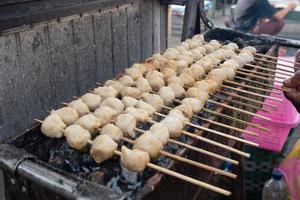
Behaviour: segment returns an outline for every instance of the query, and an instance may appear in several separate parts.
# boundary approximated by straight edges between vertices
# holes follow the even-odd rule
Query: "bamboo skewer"
[[[297,67],[289,65],[276,62],[269,60],[267,60],[255,57],[254,59],[260,61],[273,64],[276,65],[278,65],[290,68],[296,69],[300,69],[299,67]]]
[[[169,157],[173,159],[178,160],[182,162],[187,163],[194,166],[205,169],[209,171],[213,172],[217,174],[219,174],[232,178],[236,179],[237,177],[238,176],[232,173],[229,173],[222,170],[218,169],[217,168],[206,165],[192,160],[184,158],[180,156],[169,153],[165,151],[161,150],[160,152],[162,156],[163,155]],[[124,137],[122,137],[122,140],[133,145],[134,141],[128,138]]]
[[[208,119],[198,116],[195,116],[194,118],[202,120],[210,123],[213,124],[229,129],[243,133],[246,133],[252,135],[258,136],[259,134],[249,131],[234,127],[226,125],[226,124],[221,123]]]
[[[281,58],[268,55],[260,54],[261,53],[256,53],[257,56],[258,54],[258,56],[272,59],[276,60],[280,60],[286,62],[288,62],[294,64],[300,64],[300,62],[292,61],[285,59]]]
[[[253,77],[264,80],[273,82],[277,82],[281,84],[282,84],[282,81],[277,81],[273,79],[269,78],[267,78],[255,75],[246,73],[244,72],[237,71],[237,72],[235,73],[244,75],[248,76]]]
[[[247,85],[244,83],[240,83],[233,81],[227,80],[223,81],[226,83],[230,83],[235,85],[239,85],[240,87],[240,85],[246,88],[254,89],[259,91],[268,92],[280,95],[281,93],[276,91],[265,89],[252,86],[248,85]]]
[[[214,141],[201,136],[194,133],[186,132],[188,131],[183,130],[181,133],[188,136],[193,138],[207,143],[224,149],[237,154],[242,156],[245,157],[249,158],[250,156],[250,154],[231,147],[225,145]],[[155,124],[153,123],[157,123],[156,121],[152,121],[151,120],[148,122]]]
[[[192,117],[196,119],[198,119],[209,122],[209,123],[224,127],[232,130],[238,131],[244,133],[242,132],[247,133],[253,135],[259,135],[256,133],[252,132],[241,129],[231,126],[218,122],[214,121],[213,120],[204,118],[199,116],[193,115]],[[169,110],[172,110],[173,108],[165,106],[163,107],[167,109]]]
[[[222,87],[236,91],[248,94],[255,96],[256,96],[268,99],[279,102],[281,102],[284,100],[282,99],[281,99],[274,97],[260,94],[252,92],[245,90],[244,90],[237,88],[225,85],[221,85]]]
[[[288,72],[283,70],[284,71],[277,71],[281,69],[278,68],[277,70],[270,69],[265,67],[261,67],[256,65],[249,64],[245,64],[245,66],[251,67],[253,68],[260,69],[262,70],[276,73],[289,76],[293,75],[293,74],[292,72]]]
[[[288,75],[280,75],[282,74],[275,75],[267,73],[255,71],[250,70],[246,69],[238,69],[241,71],[255,74],[259,76],[265,77],[265,76],[274,78],[281,79],[286,79],[286,76]]]
[[[268,87],[281,91],[289,91],[287,90],[282,88],[274,87],[274,85],[272,85],[268,84],[253,80],[246,78],[244,78],[239,76],[235,76],[235,79],[238,79],[243,80],[248,82],[262,85]]]
[[[239,119],[235,118],[231,116],[220,113],[204,108],[201,109],[208,113],[221,117],[224,117],[225,118],[239,123],[242,124],[254,127],[260,130],[265,131],[269,131],[269,129],[261,126],[257,124],[255,124]]]
[[[271,66],[264,63],[261,63],[260,61],[259,65],[265,67],[265,68],[275,70],[277,72],[283,72],[292,73],[293,75],[293,71],[289,70],[284,68],[284,66],[279,66],[273,65]]]
[[[235,97],[238,98],[245,100],[250,101],[254,103],[256,103],[260,105],[265,105],[270,107],[275,110],[277,109],[277,106],[274,105],[266,102],[262,102],[257,100],[246,97],[232,93],[221,90],[218,90],[218,92],[225,94],[229,96]]]
[[[258,110],[265,111],[263,112],[271,113],[271,111],[263,108],[257,107],[257,106],[242,102],[234,100],[230,99],[232,100],[225,98],[227,97],[222,97],[215,95],[214,96],[214,97],[227,102],[237,104],[237,105],[241,105],[245,107],[252,108]]]
[[[203,149],[186,144],[173,139],[168,139],[168,142],[173,143],[186,148],[197,152],[205,154],[224,161],[227,161],[233,164],[237,165],[240,163],[237,161],[226,157],[210,152]],[[135,128],[135,131],[142,133],[143,133],[145,132],[146,131],[138,128]]]
[[[205,131],[210,132],[223,137],[237,141],[254,146],[259,146],[258,144],[253,142],[242,139],[241,138],[226,134],[225,134],[221,132],[210,129],[203,126],[198,125],[188,122],[184,125],[192,126],[191,127]],[[162,117],[166,117],[166,115],[159,113],[156,112],[155,114]]]
[[[218,102],[213,100],[207,99],[207,101],[214,104],[219,105],[223,107],[224,107],[237,111],[253,116],[255,116],[255,117],[269,121],[271,121],[271,119],[267,117],[247,111],[237,108],[221,103]]]
[[[158,171],[166,174],[177,178],[187,182],[191,183],[200,187],[202,187],[224,195],[229,196],[231,195],[231,192],[220,188],[206,183],[192,178],[174,171],[167,169],[157,165],[153,164],[149,162],[147,165],[147,167]],[[121,156],[121,152],[117,150],[114,151],[115,155]],[[92,144],[92,141],[89,141],[90,144]]]
[[[207,143],[218,147],[229,151],[232,152],[233,152],[244,157],[249,158],[250,158],[250,154],[248,153],[243,152],[239,150],[233,148],[217,142],[206,138],[202,136],[185,131],[182,131],[183,134],[193,138]]]
[[[198,162],[181,157],[164,151],[161,151],[160,153],[173,159],[179,160],[179,161],[187,163],[213,172],[216,174],[220,174],[231,178],[236,179],[237,177],[237,175],[209,166]],[[172,173],[178,174],[176,175],[181,175],[182,177],[186,177],[192,180],[197,181],[197,180],[191,178],[176,172],[168,169],[157,166],[153,164],[149,166],[151,167],[152,165],[163,169],[165,170],[163,171],[167,171],[171,174]],[[133,141],[127,138],[123,137],[121,139],[132,144],[133,142]],[[201,182],[202,183],[212,187],[215,189],[226,191],[226,190],[221,189],[211,185]],[[115,154],[121,156],[121,152],[117,150],[115,150]],[[43,123],[43,121],[38,119],[36,119],[34,120],[40,123]],[[91,146],[93,143],[93,141],[92,140],[88,140],[88,142]],[[230,192],[227,191],[226,194],[230,195]],[[152,163],[148,163],[147,166],[149,167],[148,165]]]

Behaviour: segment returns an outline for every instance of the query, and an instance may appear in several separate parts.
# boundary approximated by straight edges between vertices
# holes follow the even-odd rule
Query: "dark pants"
[[[283,29],[284,25],[284,21],[283,20],[279,20],[271,19],[267,21],[262,21],[258,23],[254,29],[252,31],[253,33],[258,34],[263,34],[276,35]]]

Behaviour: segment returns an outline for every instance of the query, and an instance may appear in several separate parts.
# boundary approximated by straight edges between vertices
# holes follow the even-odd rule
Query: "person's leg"
[[[263,21],[257,24],[257,25],[253,30],[252,32],[256,34],[263,34],[276,35],[283,29],[284,25],[284,21],[282,20],[277,20],[271,19],[267,21]]]

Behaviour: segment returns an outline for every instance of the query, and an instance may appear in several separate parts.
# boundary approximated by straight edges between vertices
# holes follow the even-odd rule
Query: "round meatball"
[[[93,111],[98,108],[101,104],[101,97],[98,95],[90,93],[86,93],[86,94],[80,97],[83,102],[89,107],[89,110]]]
[[[98,129],[100,128],[101,122],[97,117],[92,114],[89,114],[85,115],[78,119],[75,123],[76,124],[80,125],[80,126],[89,131],[90,134],[94,134],[98,133]]]
[[[134,81],[132,77],[127,75],[125,75],[121,77],[118,81],[124,86],[133,86],[134,85]]]
[[[158,93],[161,98],[163,99],[164,103],[165,104],[169,105],[170,104],[174,101],[175,97],[175,94],[171,88],[172,87],[166,86],[162,87],[161,87]]]
[[[118,114],[119,113],[112,108],[107,106],[103,106],[99,107],[99,108],[95,110],[93,114],[100,120],[101,124],[101,126],[103,126],[107,124],[113,120]]]
[[[167,128],[164,124],[160,123],[156,123],[152,125],[149,130],[163,145],[167,144],[168,141],[170,137],[168,126]]]
[[[147,92],[151,92],[152,90],[151,86],[148,81],[144,78],[139,78],[136,82],[136,86],[141,93]]]
[[[134,138],[135,136],[136,120],[135,116],[134,116],[130,114],[121,114],[117,116],[115,123],[118,128],[120,128],[120,129],[126,137],[129,137]]]
[[[100,132],[100,134],[109,136],[112,139],[117,142],[118,142],[122,139],[123,135],[123,133],[120,128],[119,129],[116,125],[109,123],[104,126],[103,127]]]
[[[75,121],[79,119],[79,115],[77,111],[74,108],[70,107],[66,106],[68,107],[59,108],[61,109],[51,111],[51,114],[57,114],[66,125],[70,125],[74,123],[75,123]]]
[[[118,91],[113,87],[114,86],[101,86],[99,87],[94,89],[94,93],[100,96],[101,96],[102,100],[107,99],[105,98],[110,98],[117,97],[119,93],[119,92],[117,92],[120,91],[121,91],[121,88],[118,88],[118,90]],[[120,84],[121,86],[122,87],[123,87],[118,81],[116,84]],[[111,84],[115,84],[116,83],[113,83]],[[118,87],[120,86],[116,86]]]
[[[117,149],[118,145],[117,143],[108,136],[106,135],[100,135],[96,137],[92,144],[91,151],[90,149],[90,154],[91,154],[96,163],[101,163],[113,157],[114,154]]]
[[[105,99],[102,103],[101,106],[107,106],[115,110],[118,114],[123,112],[124,108],[124,106],[121,100],[120,100],[116,98],[109,98]]]
[[[131,150],[124,146],[122,146],[121,149],[121,162],[125,168],[131,171],[136,172],[140,172],[144,170],[147,166],[147,165],[150,161],[150,157],[148,153],[144,151],[138,150],[140,149],[135,149]]]
[[[125,70],[125,74],[129,76],[135,81],[140,78],[143,77],[143,73],[137,68],[135,67],[131,67],[133,68],[126,68]]]
[[[86,146],[88,142],[91,138],[91,135],[88,130],[87,130],[83,128],[79,125],[74,124],[66,128],[64,134],[66,137],[66,139],[70,147],[80,150]]]
[[[182,134],[182,132],[184,125],[183,125],[181,120],[175,117],[167,116],[167,117],[163,119],[160,123],[164,124],[167,128],[168,128],[169,132],[171,138],[176,138],[181,136]]]
[[[80,99],[76,99],[78,100],[75,100],[69,103],[68,106],[75,109],[79,115],[79,116],[83,116],[89,113],[90,113],[89,107]]]
[[[47,117],[46,117],[42,123],[41,128],[41,132],[48,137],[53,138],[59,138],[63,136],[63,132],[66,127],[67,127],[66,125],[57,114],[52,114]]]

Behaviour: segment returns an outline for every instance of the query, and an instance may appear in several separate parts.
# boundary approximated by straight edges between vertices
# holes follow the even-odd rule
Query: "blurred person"
[[[284,8],[278,11],[270,4],[268,0],[239,0],[236,5],[236,7],[234,12],[233,27],[238,30],[245,32],[250,32],[256,34],[264,34],[277,35],[281,31],[284,26],[284,22],[283,20],[290,11],[294,10],[297,5],[296,3],[292,2],[289,3],[286,8]]]
[[[284,94],[287,99],[292,102],[292,103],[300,114],[300,69],[300,64],[295,64],[294,66],[296,67],[295,70],[296,71],[294,75],[290,78],[286,80],[285,80],[283,84],[285,89],[287,89],[287,91],[284,91]],[[300,62],[300,50],[299,50],[296,56],[295,60],[296,62]]]

